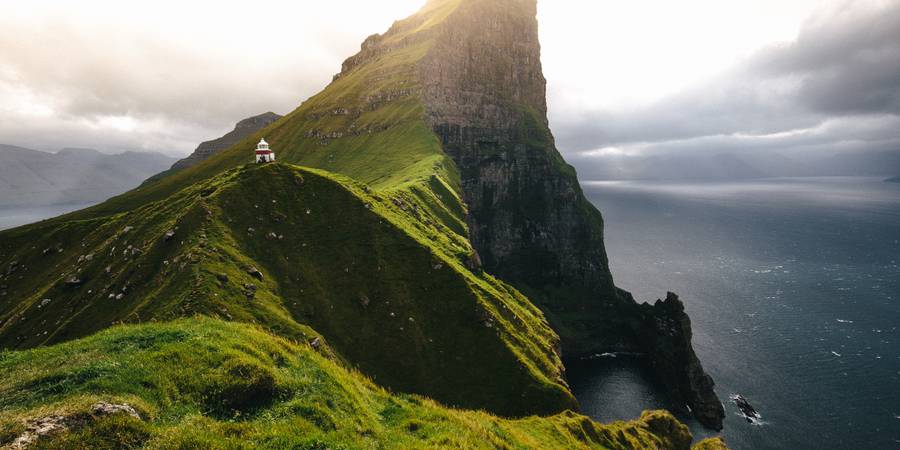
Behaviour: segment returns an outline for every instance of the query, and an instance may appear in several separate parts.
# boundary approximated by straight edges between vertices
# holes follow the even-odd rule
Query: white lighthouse
[[[264,163],[273,162],[276,160],[274,152],[269,148],[269,144],[264,140],[266,139],[261,139],[257,146],[255,153],[256,157],[256,163],[260,164]]]

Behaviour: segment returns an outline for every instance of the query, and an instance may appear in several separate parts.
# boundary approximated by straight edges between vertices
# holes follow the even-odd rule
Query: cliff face
[[[600,329],[595,316],[611,305],[618,303],[604,248],[602,217],[584,198],[573,169],[567,165],[557,151],[547,122],[546,82],[542,72],[535,0],[475,0],[464,2],[446,24],[431,51],[420,65],[426,118],[459,169],[464,199],[469,208],[468,223],[471,240],[487,270],[522,286],[556,323],[568,354],[587,354],[615,344],[621,332]]]
[[[283,117],[272,112],[268,112],[245,119],[238,122],[232,131],[219,138],[201,143],[195,151],[189,156],[177,162],[172,166],[171,170],[176,171],[184,169],[195,165],[209,158],[219,152],[232,146],[246,137],[266,127]]]
[[[616,290],[611,276],[603,242],[603,224],[601,214],[584,198],[575,174],[558,153],[547,121],[546,82],[542,73],[535,0],[473,0],[462,2],[440,31],[428,55],[419,63],[427,120],[460,170],[463,197],[468,207],[469,235],[487,270],[516,285],[540,305],[563,338],[563,351],[575,356],[616,349],[635,349],[647,354],[651,364],[677,400],[689,405],[703,423],[720,429],[724,411],[713,390],[713,384],[691,348],[691,326],[681,302],[674,295],[655,307],[638,307],[629,294]]]
[[[427,123],[440,140],[443,151],[452,158],[459,172],[461,195],[468,209],[466,219],[470,241],[486,270],[512,283],[539,305],[562,338],[563,350],[570,358],[606,351],[626,350],[642,352],[677,402],[687,405],[703,424],[719,430],[725,413],[714,391],[712,379],[705,373],[692,348],[690,322],[679,299],[667,299],[666,307],[641,306],[613,284],[604,247],[602,215],[585,199],[573,168],[566,164],[556,148],[547,120],[546,84],[541,65],[535,0],[432,0],[421,14],[395,24],[388,33],[367,38],[359,54],[348,59],[337,79],[387,55],[429,41],[427,53],[417,62],[417,84]],[[426,27],[437,11],[447,16],[437,24]],[[659,323],[673,324],[674,328],[659,327]]]

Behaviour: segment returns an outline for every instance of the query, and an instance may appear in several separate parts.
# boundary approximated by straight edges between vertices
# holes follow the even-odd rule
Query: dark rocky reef
[[[900,176],[896,176],[898,177],[887,178],[889,179],[885,180],[886,182],[899,183],[900,183]]]
[[[267,112],[262,114],[245,119],[238,122],[232,131],[219,138],[201,143],[195,151],[189,156],[177,162],[172,166],[171,170],[176,171],[193,166],[211,157],[217,153],[232,146],[246,137],[268,126],[283,117],[273,112]]]
[[[758,423],[762,417],[760,413],[755,409],[745,397],[739,394],[735,394],[730,397],[732,401],[737,407],[741,414],[749,424]]]

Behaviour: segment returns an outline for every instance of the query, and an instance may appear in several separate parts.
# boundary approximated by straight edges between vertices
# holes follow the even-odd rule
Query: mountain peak
[[[244,119],[238,122],[235,127],[235,130],[247,129],[252,130],[251,133],[263,128],[276,121],[282,117],[282,116],[272,112],[268,112],[261,114]]]

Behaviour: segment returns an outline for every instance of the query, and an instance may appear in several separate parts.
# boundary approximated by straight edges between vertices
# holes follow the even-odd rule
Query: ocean
[[[585,195],[605,214],[607,249],[615,282],[643,301],[652,301],[672,291],[680,295],[692,320],[695,350],[709,373],[714,377],[727,414],[723,436],[732,449],[900,449],[900,229],[900,185],[873,178],[829,177],[725,182],[584,182]],[[607,357],[584,362],[568,369],[569,379],[585,413],[601,421],[635,418],[643,409],[668,407],[665,396],[634,360]],[[741,417],[729,396],[741,393],[763,416],[755,425]],[[685,417],[695,436],[715,435]]]

